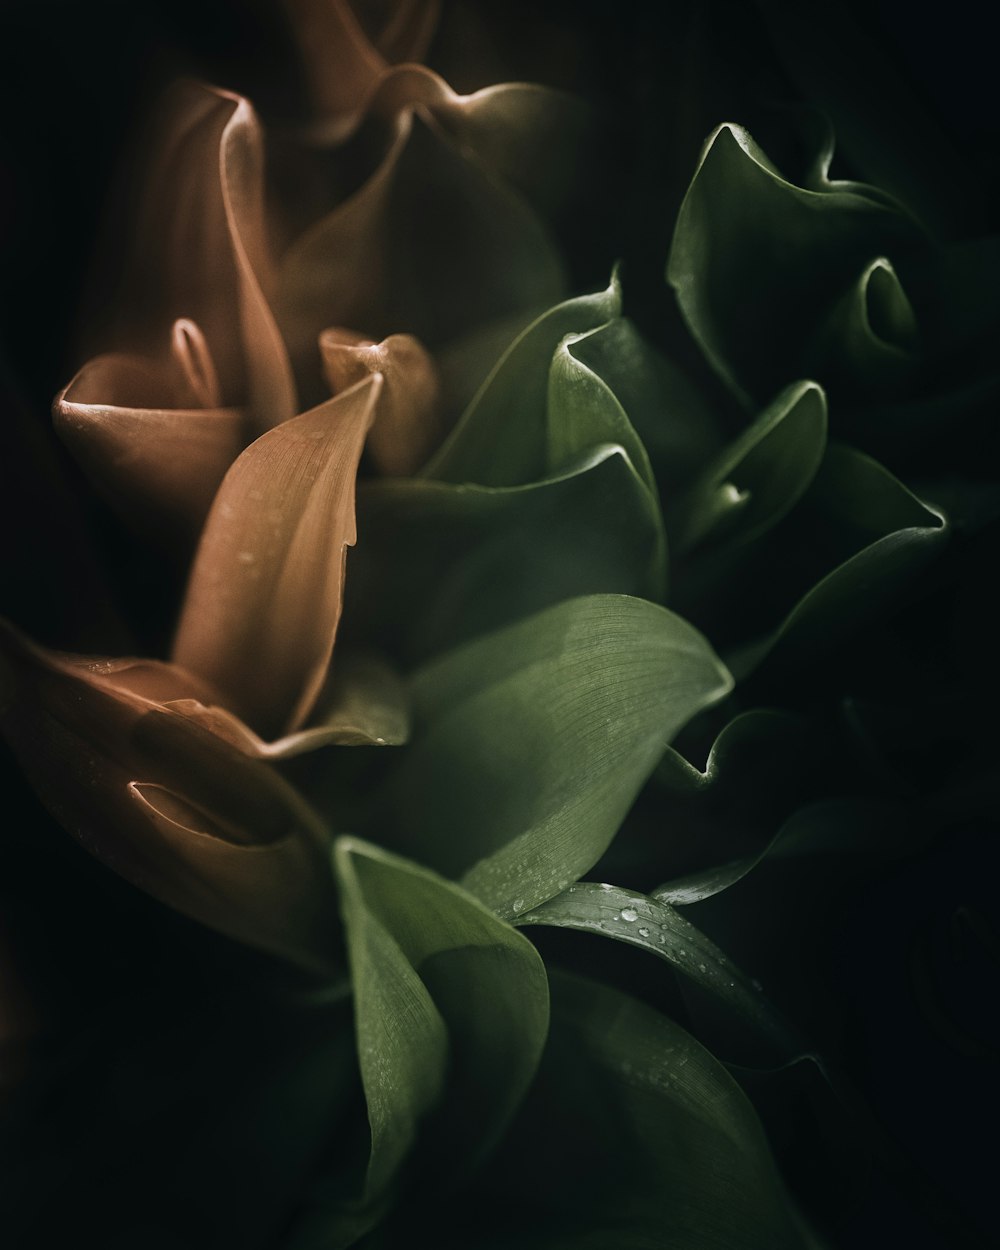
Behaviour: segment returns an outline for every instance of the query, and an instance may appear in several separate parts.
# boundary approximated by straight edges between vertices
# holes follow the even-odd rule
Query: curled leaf
[[[589,869],[604,852],[671,736],[695,714],[728,694],[732,681],[703,638],[682,619],[646,601],[601,594],[567,602],[455,650],[417,672],[412,684],[416,722],[415,740],[387,786],[381,826],[443,872],[455,877],[502,916],[515,916],[551,897]]]
[[[336,931],[331,919],[332,892],[323,868],[327,835],[324,824],[301,797],[267,765],[252,759],[200,725],[157,700],[165,694],[184,695],[200,689],[187,675],[167,666],[140,662],[72,662],[32,646],[7,627],[3,628],[1,727],[32,785],[54,816],[98,859],[169,906],[232,937],[316,969],[329,968],[336,955]]]
[[[790,377],[801,374],[810,340],[843,292],[846,274],[856,274],[875,257],[905,252],[922,238],[919,228],[892,199],[863,184],[830,181],[827,172],[831,151],[825,154],[812,187],[796,186],[784,178],[742,126],[726,123],[710,135],[677,219],[667,270],[689,329],[722,379],[745,400],[760,400],[777,391]]]
[[[436,1156],[435,1167],[463,1170],[493,1144],[522,1099],[539,1060],[548,1025],[548,991],[543,964],[534,947],[469,894],[427,870],[357,839],[341,838],[334,848],[334,868],[340,891],[354,997],[358,1051],[371,1131],[371,1147],[362,1205],[376,1201],[394,1179],[429,1112],[435,1110],[438,1130],[447,1144],[447,1158]]]
[[[559,303],[528,326],[509,347],[480,388],[446,442],[424,470],[424,476],[451,482],[474,482],[491,486],[513,486],[542,477],[548,464],[547,417],[550,365],[565,336],[581,334],[614,320],[621,312],[621,287],[616,275],[606,290]]]
[[[759,1033],[784,1051],[795,1052],[801,1043],[755,987],[752,981],[712,942],[665,901],[607,884],[581,882],[516,918],[517,926],[540,924],[589,932],[633,945],[664,960],[740,1013]]]
[[[260,733],[271,736],[301,728],[326,679],[342,602],[346,545],[355,542],[354,483],[363,443],[373,419],[383,380],[377,374],[338,397],[269,431],[246,449],[230,469],[213,504],[195,560],[174,646],[173,658],[178,664],[203,677],[222,693],[226,706]]]
[[[386,476],[410,476],[422,465],[439,440],[441,433],[440,386],[434,362],[419,342],[410,335],[393,335],[377,344],[352,331],[332,328],[324,331],[320,337],[320,346],[326,378],[333,393],[337,394],[377,372],[383,376],[383,388],[375,421],[368,438],[368,449],[377,468]]]
[[[183,318],[173,325],[170,354],[165,359],[122,354],[100,356],[88,363],[56,398],[52,412],[58,433],[99,488],[135,528],[169,535],[178,530],[188,539],[196,534],[207,513],[216,489],[246,441],[246,415],[241,408],[221,406],[218,380],[205,339],[196,324]]]
[[[502,488],[418,480],[362,483],[359,489],[359,526],[365,538],[352,558],[344,626],[351,636],[381,645],[408,665],[421,662],[453,646],[576,595],[618,593],[657,597],[662,591],[662,525],[659,512],[622,449],[602,443],[562,472],[524,486]]]
[[[854,630],[899,597],[941,549],[951,530],[942,512],[920,500],[873,459],[845,445],[830,444],[807,498],[810,508],[822,517],[827,534],[836,534],[839,548],[847,555],[801,597],[775,630],[757,641],[737,649],[730,658],[738,677],[746,677],[771,654],[783,663],[800,663],[817,648]]]
[[[172,89],[159,130],[149,141],[154,156],[145,183],[132,249],[133,261],[122,306],[128,317],[121,330],[123,340],[147,349],[167,325],[181,317],[194,321],[203,331],[217,374],[223,402],[247,408],[252,429],[258,433],[290,417],[297,407],[286,352],[269,306],[273,277],[264,221],[263,142],[259,123],[249,101],[237,95],[188,81]]]
[[[317,335],[328,325],[350,326],[375,340],[400,331],[414,335],[434,350],[478,325],[554,301],[563,289],[562,266],[545,228],[521,195],[454,143],[434,119],[438,107],[461,108],[460,100],[440,78],[419,66],[403,66],[385,73],[367,104],[365,122],[352,141],[366,170],[361,181],[334,210],[315,222],[291,246],[282,261],[279,302],[282,326],[298,371],[306,375],[313,360]],[[339,149],[329,156],[332,162],[345,160]],[[367,155],[374,146],[379,154],[373,165]]]
[[[744,544],[760,536],[783,517],[802,496],[817,471],[826,446],[827,410],[824,392],[814,382],[799,382],[785,389],[750,427],[709,464],[676,507],[671,528],[680,552],[707,543]]]

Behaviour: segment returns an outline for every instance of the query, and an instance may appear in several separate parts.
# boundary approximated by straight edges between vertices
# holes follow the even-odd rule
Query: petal
[[[142,661],[108,662],[103,674],[97,661],[71,661],[35,647],[10,628],[0,625],[0,726],[29,780],[53,815],[98,859],[166,904],[238,940],[315,967],[329,965],[335,949],[334,896],[326,881],[326,828],[300,796],[270,766],[251,759],[182,715],[126,689],[130,664],[142,669]],[[182,690],[189,680],[165,665],[148,666],[166,690],[173,674]]]
[[[246,441],[245,414],[240,408],[220,406],[218,379],[205,340],[196,324],[186,319],[174,323],[170,355],[166,360],[121,354],[103,355],[87,363],[53,403],[55,428],[98,488],[133,526],[158,534],[180,532],[187,538],[198,532],[224,474]]]
[[[376,419],[368,439],[368,448],[377,467],[385,476],[411,476],[421,467],[439,441],[442,432],[439,380],[434,362],[418,340],[409,335],[393,335],[377,344],[352,331],[332,327],[321,334],[320,343],[325,375],[333,393],[337,394],[376,372],[383,374],[384,382]]]
[[[265,233],[263,179],[263,146],[260,125],[249,102],[237,95],[189,82],[174,88],[160,133],[150,141],[155,155],[140,209],[129,288],[123,306],[128,309],[127,341],[148,335],[167,321],[190,317],[202,327],[213,355],[226,403],[246,404],[257,428],[262,431],[294,414],[295,398],[285,350],[264,293],[271,283],[271,263]]]
[[[383,383],[377,373],[349,391],[263,435],[240,455],[225,478],[208,518],[194,564],[174,647],[174,661],[213,684],[222,693],[227,707],[265,736],[299,729],[310,712],[325,681],[342,604],[345,548],[356,539],[354,504],[356,469]]]

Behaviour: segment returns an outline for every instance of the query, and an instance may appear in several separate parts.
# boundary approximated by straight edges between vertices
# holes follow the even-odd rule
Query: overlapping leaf
[[[800,1045],[793,1031],[769,1005],[750,979],[714,944],[661,897],[652,897],[605,883],[579,882],[554,898],[518,916],[516,924],[552,926],[596,934],[637,947],[664,960],[735,1010],[788,1059]]]
[[[919,228],[891,198],[863,184],[831,181],[827,175],[832,149],[823,154],[811,186],[796,186],[785,180],[743,127],[726,123],[710,136],[678,217],[667,272],[691,332],[722,378],[741,395],[761,401],[801,372],[813,336],[851,279],[877,257],[907,253],[922,239]]]
[[[850,633],[898,599],[930,561],[938,555],[950,531],[944,516],[915,496],[872,459],[844,445],[830,445],[809,496],[809,503],[842,552],[851,552],[800,599],[773,632],[732,657],[739,675],[747,675],[772,652],[784,662],[799,663],[812,651]]]
[[[637,599],[604,595],[572,600],[452,651],[416,673],[412,687],[417,724],[413,742],[389,783],[377,823],[384,834],[448,875],[455,876],[502,916],[514,916],[550,898],[589,869],[606,848],[670,738],[695,714],[719,700],[730,690],[730,677],[699,633],[671,612]]]
[[[371,1131],[371,1149],[358,1218],[389,1189],[431,1111],[443,1146],[430,1171],[449,1179],[472,1164],[494,1141],[515,1110],[535,1072],[548,1028],[548,992],[544,967],[533,947],[468,893],[423,868],[356,839],[341,839],[335,846],[334,863],[341,896],[354,996],[358,1051]]]
[[[553,1026],[538,1080],[504,1148],[462,1207],[427,1206],[422,1221],[407,1224],[406,1235],[427,1235],[445,1246],[474,1245],[490,1250],[517,1245],[533,1250],[610,1250],[625,1246],[656,1250],[666,1245],[683,1250],[789,1250],[814,1244],[798,1220],[784,1190],[755,1111],[722,1065],[675,1023],[619,991],[581,977],[552,974]]]
[[[615,281],[607,291],[558,306],[530,326],[503,356],[448,442],[417,481],[368,483],[360,493],[360,525],[365,538],[351,567],[348,628],[367,639],[377,639],[410,663],[562,600],[582,594],[618,592],[662,598],[666,561],[665,540],[655,484],[644,447],[607,381],[579,358],[587,343],[617,328],[620,294]]]

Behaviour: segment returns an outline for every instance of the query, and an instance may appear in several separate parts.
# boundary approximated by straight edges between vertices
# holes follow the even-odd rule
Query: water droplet
[[[524,898],[518,898],[513,901],[513,908],[515,912],[519,912],[523,909],[524,905]]]
[[[647,927],[640,927],[638,930],[639,934],[644,938],[648,938],[650,932]]]
[[[621,919],[627,922],[635,922],[638,918],[638,913],[632,908],[624,908],[621,913]]]
[[[703,962],[698,965],[699,970],[703,973],[707,972],[707,967]]]
[[[687,953],[687,952],[684,948],[680,948],[678,952],[680,956],[685,957],[686,957]]]

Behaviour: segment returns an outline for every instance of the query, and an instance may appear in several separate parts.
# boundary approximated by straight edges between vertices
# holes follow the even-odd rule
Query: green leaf
[[[534,1076],[548,1027],[548,991],[543,963],[532,945],[459,887],[414,864],[355,838],[340,838],[335,845],[334,864],[340,891],[354,997],[358,1052],[371,1132],[371,1145],[362,1208],[376,1202],[390,1186],[429,1112],[435,1108],[445,1148],[434,1154],[434,1164],[447,1179],[476,1160],[495,1142]]]
[[[805,350],[845,286],[844,274],[856,274],[875,257],[906,249],[921,238],[918,226],[887,196],[860,184],[830,181],[827,175],[830,153],[825,153],[814,189],[795,186],[783,177],[742,127],[725,123],[710,136],[678,217],[666,273],[689,328],[722,379],[746,400],[774,394],[787,378],[802,373]]]
[[[596,338],[607,333],[609,324],[583,333],[567,335],[554,351],[549,369],[546,433],[547,437],[547,463],[550,470],[557,470],[595,445],[611,442],[622,447],[640,478],[655,499],[657,492],[656,484],[646,451],[609,384],[580,358],[580,351],[587,339]]]
[[[638,479],[637,492],[645,491],[645,511],[656,539],[650,563],[649,582],[655,589],[651,597],[661,599],[665,590],[667,553],[666,537],[658,504],[658,490],[648,456],[625,411],[606,381],[580,359],[577,353],[582,341],[606,333],[606,326],[586,333],[566,336],[555,352],[550,366],[547,413],[547,459],[550,470],[559,469],[596,446],[608,444],[620,446]]]
[[[759,641],[736,650],[731,657],[732,668],[742,680],[773,653],[785,663],[798,662],[887,608],[940,550],[950,531],[943,514],[923,503],[873,459],[845,445],[831,444],[807,498],[812,510],[821,517],[827,530],[853,552],[817,583],[795,605],[777,629]]]
[[[411,684],[416,721],[413,741],[387,785],[379,832],[462,883],[504,917],[534,908],[588,870],[603,853],[671,737],[693,716],[727,694],[732,680],[702,636],[681,618],[649,602],[618,596],[595,596],[569,601],[454,651],[419,671]]]
[[[428,1212],[432,1228],[450,1244],[466,1244],[493,1250],[515,1246],[530,1250],[723,1250],[785,1250],[812,1245],[784,1191],[760,1123],[749,1101],[723,1066],[677,1024],[621,992],[591,980],[553,973],[553,1024],[539,1077],[504,1147],[468,1201],[476,1237],[452,1241],[450,1212],[437,1207]],[[484,1227],[482,1211],[491,1212]]]
[[[516,918],[517,925],[544,925],[593,933],[635,946],[662,959],[719,998],[746,1019],[763,1036],[787,1053],[801,1050],[801,1042],[768,1004],[754,985],[719,948],[663,900],[607,884],[582,882]]]
[[[807,355],[811,370],[822,376],[833,379],[839,393],[852,393],[862,389],[875,393],[884,392],[900,385],[915,371],[918,340],[917,320],[912,306],[890,261],[883,256],[868,263],[854,284],[833,306]]]
[[[670,529],[680,552],[708,543],[742,544],[759,537],[790,511],[808,487],[818,469],[826,446],[827,412],[825,396],[817,384],[803,380],[785,389],[747,430],[712,461],[678,506]]]
[[[660,492],[681,490],[724,442],[718,409],[673,361],[651,348],[627,317],[618,317],[592,333],[580,335],[572,346],[573,357],[607,383],[649,455]]]
[[[368,483],[359,487],[359,546],[350,558],[344,631],[369,644],[378,643],[410,665],[570,597],[593,593],[622,593],[658,598],[662,593],[662,524],[658,508],[622,450],[605,444],[591,450],[565,472],[522,487],[461,486],[419,479]]]
[[[900,834],[895,810],[866,799],[838,798],[811,803],[792,814],[771,837],[765,840],[750,854],[665,883],[651,892],[652,899],[674,906],[683,906],[699,902],[725,890],[744,878],[766,859],[792,856],[855,853],[877,861],[910,850],[921,841],[922,832],[904,821],[905,833]]]
[[[606,290],[564,302],[549,310],[520,334],[488,376],[450,436],[422,472],[422,476],[449,482],[474,482],[490,486],[518,486],[546,475],[546,416],[550,362],[565,337],[597,328],[620,315],[622,291],[616,275]]]

